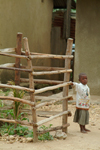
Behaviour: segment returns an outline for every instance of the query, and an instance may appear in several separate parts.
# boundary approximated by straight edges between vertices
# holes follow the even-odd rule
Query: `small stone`
[[[29,137],[25,139],[28,141],[26,142],[33,142],[33,138]]]
[[[6,139],[8,141],[10,141],[9,136],[7,136]]]
[[[10,140],[9,143],[12,144],[14,143],[14,140]]]
[[[22,138],[21,137],[17,137],[17,138],[19,142]]]
[[[14,140],[15,138],[15,136],[11,135],[9,137],[10,140]]]
[[[55,137],[58,139],[66,139],[67,135],[67,134],[63,132],[58,130],[59,131],[56,131]]]
[[[21,139],[23,140],[23,144],[24,143],[27,141],[26,138]]]
[[[24,141],[21,139],[18,141],[21,143]]]
[[[64,141],[67,137],[67,134],[64,134],[63,137]]]

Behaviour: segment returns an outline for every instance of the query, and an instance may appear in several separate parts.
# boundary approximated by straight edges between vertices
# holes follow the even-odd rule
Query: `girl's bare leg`
[[[85,130],[83,125],[80,125],[80,132],[85,133],[87,133],[86,130]]]

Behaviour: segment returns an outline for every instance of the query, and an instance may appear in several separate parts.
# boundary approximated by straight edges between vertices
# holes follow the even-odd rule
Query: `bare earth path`
[[[100,150],[100,96],[91,96],[91,106],[89,112],[90,110],[90,122],[88,126],[87,124],[87,128],[91,130],[92,131],[86,134],[80,133],[78,124],[74,123],[73,122],[73,117],[75,109],[75,105],[73,104],[69,104],[69,110],[71,110],[72,114],[72,116],[68,118],[68,123],[69,121],[70,125],[68,128],[68,132],[67,137],[65,140],[61,140],[55,139],[52,141],[47,141],[43,142],[39,141],[38,143],[22,143],[16,142],[12,144],[7,144],[7,142],[5,141],[0,141],[0,150]],[[61,117],[60,117],[56,119],[46,124],[46,125],[53,124],[53,126],[56,126],[61,124]],[[61,104],[57,105],[54,105],[49,108],[51,111],[54,110],[60,111],[61,109]],[[45,109],[49,109],[47,108],[45,107]],[[55,133],[50,132],[53,134]],[[41,119],[39,118],[38,118],[39,120]]]

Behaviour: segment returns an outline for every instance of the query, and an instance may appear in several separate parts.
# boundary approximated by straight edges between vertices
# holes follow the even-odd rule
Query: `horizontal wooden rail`
[[[4,64],[1,64],[0,67],[14,67],[15,65],[15,63],[8,63]]]
[[[26,100],[15,97],[4,96],[0,96],[0,99],[5,100],[10,100],[24,103],[25,104],[29,104],[27,105],[34,106],[35,104],[36,103]]]
[[[38,135],[42,134],[53,131],[59,130],[67,127],[71,125],[69,123],[61,126],[53,127],[49,128],[51,129],[42,130],[38,130],[37,133]]]
[[[16,71],[15,70],[26,72],[32,72],[32,70],[30,69],[24,69],[11,67],[1,67],[0,65],[0,69],[5,69],[12,70]]]
[[[34,92],[34,90],[32,89],[19,86],[11,85],[0,84],[0,88],[8,88],[20,90],[24,90],[30,92]]]
[[[0,49],[0,53],[1,52],[5,53],[4,52],[10,53],[11,52],[15,52],[15,48],[7,48],[3,49]]]
[[[64,81],[50,80],[46,80],[38,79],[34,79],[35,84],[36,83],[47,84],[59,84],[64,83]],[[29,83],[29,79],[25,78],[20,78],[20,82],[23,83],[24,82],[25,83]]]
[[[11,57],[18,58],[29,59],[29,57],[27,56],[20,55],[12,54],[4,53],[0,52],[0,55]]]
[[[30,52],[30,57],[31,59],[35,58],[47,58],[60,59],[64,59],[68,58],[72,59],[73,57],[73,55],[58,55],[50,54],[42,53],[38,53]],[[21,54],[24,55],[25,55],[25,51],[21,51]],[[38,56],[39,57],[37,57],[37,56]]]
[[[72,59],[73,57],[73,55],[56,55],[50,54],[47,54],[43,55],[30,55],[29,58],[32,59],[40,59],[41,57],[41,59],[45,58],[58,59],[67,59],[65,58]]]
[[[57,102],[64,100],[72,100],[73,99],[72,96],[65,96],[67,97],[57,98],[55,100],[55,97],[53,101],[42,103],[35,106],[34,109],[37,109],[43,106],[46,106],[51,105]]]
[[[35,99],[38,100],[42,100],[43,104],[45,102],[50,102],[54,100],[58,100],[59,101],[63,100],[67,98],[67,96],[65,97],[61,97],[57,98],[59,97],[56,98],[56,94],[52,95],[55,97],[43,96],[39,96],[35,95]],[[68,101],[74,100],[73,99],[73,97],[71,96],[69,96]]]
[[[63,115],[67,114],[71,116],[71,111],[67,110],[69,111],[65,111],[58,114],[54,116],[52,116],[43,120],[40,121],[36,123],[34,123],[33,122],[34,126],[39,126],[54,119]]]
[[[36,90],[35,90],[34,94],[42,93],[43,92],[56,89],[62,87],[66,86],[71,85],[72,82],[67,82],[57,85],[52,86],[43,88]]]
[[[3,119],[0,118],[0,121],[4,122],[15,123],[16,124],[17,123],[22,125],[33,126],[33,124],[32,123],[28,123],[24,121],[15,120]]]
[[[66,69],[68,70],[64,69],[66,70],[61,70],[53,71],[49,71],[45,72],[47,71],[43,72],[32,72],[32,75],[44,75],[57,74],[69,72],[72,72],[72,69]]]

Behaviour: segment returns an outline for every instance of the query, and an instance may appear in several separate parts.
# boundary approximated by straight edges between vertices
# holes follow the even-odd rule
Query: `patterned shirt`
[[[84,109],[88,110],[90,105],[90,90],[88,86],[86,85],[81,84],[83,83],[79,83],[73,82],[73,84],[75,87],[76,93],[77,91],[76,98],[76,108],[80,109]]]

